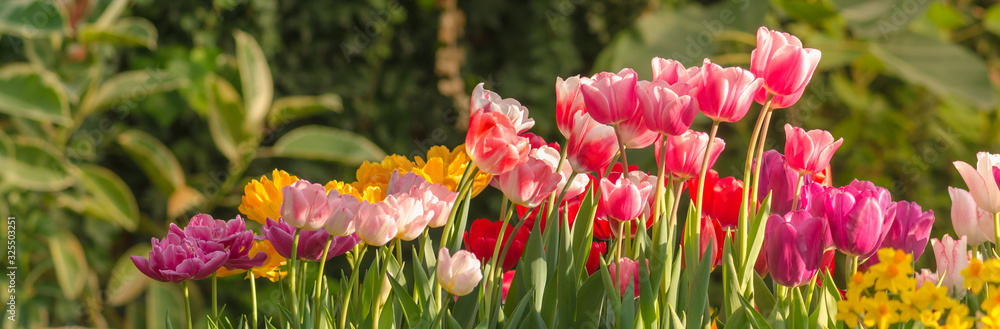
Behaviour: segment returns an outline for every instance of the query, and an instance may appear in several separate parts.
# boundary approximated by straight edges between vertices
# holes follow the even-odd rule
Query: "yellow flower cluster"
[[[282,170],[274,169],[270,180],[265,176],[261,176],[260,180],[253,180],[245,186],[242,202],[238,210],[249,218],[263,225],[268,217],[277,220],[280,216],[280,208],[283,198],[281,189],[299,180],[298,177],[289,174]]]
[[[1000,329],[1000,260],[994,259],[988,259],[985,263],[976,258],[971,259],[967,268],[963,269],[960,273],[964,278],[964,287],[968,289],[974,294],[978,295],[984,291],[984,287],[988,288],[984,296],[980,296],[982,302],[980,306],[982,310],[986,313],[981,319],[984,328],[991,328]]]
[[[913,277],[912,256],[901,250],[887,248],[877,251],[881,263],[871,266],[868,271],[854,274],[848,284],[845,299],[837,303],[837,319],[846,323],[848,327],[855,328],[862,321],[866,327],[884,329],[895,323],[903,323],[909,321],[919,321],[927,328],[972,328],[974,320],[969,315],[969,308],[948,296],[946,287],[939,287],[931,283],[926,283],[917,290],[916,281]],[[945,317],[942,325],[942,316]]]
[[[434,146],[427,152],[427,161],[418,156],[412,162],[406,157],[394,154],[386,157],[380,162],[373,163],[365,161],[357,170],[355,182],[348,184],[337,181],[331,181],[326,186],[328,190],[336,189],[342,193],[348,193],[370,202],[381,201],[393,172],[397,170],[402,174],[412,172],[422,177],[432,184],[442,184],[452,191],[457,192],[459,188],[459,184],[470,160],[465,151],[464,145],[459,145],[450,151],[445,146]],[[481,172],[476,173],[472,187],[472,196],[475,196],[484,189],[491,179],[491,175]]]

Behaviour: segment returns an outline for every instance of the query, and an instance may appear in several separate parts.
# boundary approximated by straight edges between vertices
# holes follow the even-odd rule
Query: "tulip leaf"
[[[705,321],[707,308],[708,287],[710,279],[710,273],[714,263],[714,240],[710,239],[700,262],[696,262],[697,266],[696,272],[690,275],[691,284],[688,293],[688,304],[686,304],[687,316],[686,324],[689,329],[700,328]],[[698,239],[689,239],[685,241],[687,250],[697,258],[699,244]]]
[[[68,97],[58,77],[54,74],[32,66],[28,64],[10,64],[0,68],[0,112],[39,121],[48,121],[67,126],[71,123]],[[4,15],[1,8],[0,16]]]
[[[229,160],[235,163],[243,163],[247,150],[249,152],[252,135],[245,130],[243,124],[244,108],[239,95],[229,82],[213,74],[209,74],[206,78],[205,85],[207,97],[209,129],[217,147]]]
[[[732,249],[732,242],[728,237],[724,241],[723,258],[724,293],[725,297],[723,301],[723,312],[727,317],[733,315],[733,312],[742,307],[737,297],[743,293],[743,289],[740,288],[740,278],[733,258]]]
[[[132,47],[137,46],[155,50],[157,46],[157,32],[156,28],[150,21],[143,18],[133,17],[116,19],[113,24],[103,25],[92,24],[83,26],[79,33],[79,39],[83,44],[105,43],[113,45],[128,46]]]
[[[110,170],[99,166],[88,164],[84,164],[78,167],[77,177],[82,186],[94,197],[98,206],[106,216],[104,219],[129,231],[133,231],[138,227],[139,215],[138,205],[132,192],[120,177]]]
[[[909,82],[923,86],[942,97],[954,96],[964,100],[982,109],[991,109],[997,102],[997,95],[989,78],[987,65],[980,57],[963,47],[934,38],[913,34],[901,34],[889,39],[871,44],[871,52],[892,72]]]
[[[531,305],[531,301],[534,299],[533,295],[535,292],[534,287],[531,287],[524,296],[527,297],[521,299],[512,315],[505,320],[504,329],[518,328],[521,321],[524,317],[529,305]]]
[[[755,272],[751,274],[754,281],[753,283],[755,288],[753,296],[758,311],[763,314],[770,314],[776,302],[775,298],[761,276]]]
[[[110,306],[119,306],[124,305],[132,301],[145,291],[151,279],[137,269],[130,258],[130,256],[136,256],[147,257],[152,247],[148,244],[142,243],[133,246],[124,253],[115,263],[112,269],[111,275],[106,287],[106,294],[107,298],[105,302]]]
[[[740,264],[742,271],[740,286],[741,290],[746,291],[750,283],[749,281],[763,244],[767,223],[769,216],[771,200],[771,195],[769,192],[762,202],[760,207],[750,224],[749,231],[748,241],[750,241],[749,250]]]
[[[126,152],[139,166],[159,189],[166,195],[170,195],[177,189],[186,185],[185,175],[179,162],[170,150],[156,138],[140,130],[133,129],[124,132],[118,136],[118,142]]]
[[[271,127],[279,127],[300,119],[326,112],[335,112],[339,113],[343,111],[343,105],[341,97],[336,94],[324,94],[317,96],[289,96],[276,99],[268,112],[267,124]]]
[[[620,290],[613,282],[609,268],[603,257],[600,257],[600,267],[597,272],[598,272],[602,280],[607,297],[607,299],[610,303],[611,309],[615,317],[620,316],[621,307]]]
[[[655,302],[659,295],[658,293],[654,293],[650,278],[650,273],[649,262],[645,255],[641,255],[636,260],[638,263],[639,291],[640,314],[642,315],[643,327],[652,327],[657,318]]]
[[[634,327],[636,309],[635,308],[635,281],[628,277],[624,296],[622,299],[620,312],[616,319],[618,322],[618,328],[624,328],[626,329]],[[618,296],[614,296],[610,298],[618,298]],[[618,274],[614,275],[618,277]]]
[[[601,275],[590,275],[580,287],[577,296],[575,323],[577,328],[597,328],[601,317],[601,312],[604,307],[605,290]]]
[[[143,70],[129,71],[117,74],[105,80],[99,85],[88,90],[80,104],[78,111],[83,116],[101,112],[117,106],[134,107],[142,100],[151,95],[176,89],[184,85],[187,81],[182,77],[163,70]]]
[[[321,126],[305,126],[296,129],[286,134],[279,139],[272,148],[274,155],[282,157],[291,157],[303,159],[320,160],[338,162],[350,165],[358,165],[365,161],[380,161],[387,154],[371,141],[357,134],[343,130]]]
[[[56,6],[57,2],[30,0],[7,0],[0,3],[0,33],[20,36],[24,38],[30,38],[41,37],[45,34],[58,33],[62,31],[65,25],[60,9]]]
[[[479,296],[475,294],[470,294],[460,297],[456,300],[455,305],[452,309],[453,313],[452,314],[459,323],[461,328],[470,328],[475,323],[477,312],[479,305]],[[477,291],[481,291],[481,289],[476,289]]]
[[[530,232],[528,241],[524,251],[523,259],[525,263],[525,271],[529,280],[529,286],[543,289],[547,288],[546,284],[548,269],[541,238],[540,219],[534,222],[534,229]],[[534,308],[538,311],[542,310],[545,291],[535,291],[534,298]]]
[[[20,136],[13,141],[13,147],[8,154],[16,157],[6,159],[6,168],[2,172],[4,181],[14,186],[30,190],[41,191],[57,191],[62,190],[72,185],[74,179],[69,173],[69,169],[62,156],[52,145],[36,139]]]
[[[251,132],[257,132],[261,130],[265,119],[272,104],[274,89],[272,75],[265,56],[259,45],[251,35],[241,31],[235,31],[234,35],[236,42],[236,61],[239,69],[244,101],[246,108],[246,115],[244,123],[244,130]]]
[[[751,328],[748,317],[746,312],[746,308],[740,306],[728,317],[725,326],[728,328]]]
[[[789,326],[793,328],[809,328],[809,321],[808,310],[804,302],[803,296],[801,294],[800,289],[790,288],[791,292],[791,308],[789,316]]]
[[[87,280],[85,273],[89,271],[83,247],[74,235],[66,231],[61,231],[49,238],[48,244],[58,283],[64,295],[67,299],[74,300],[82,292]]]
[[[763,315],[753,308],[749,301],[745,300],[747,299],[741,295],[738,295],[739,298],[744,310],[748,314],[747,319],[750,324],[752,328],[761,329],[769,329],[773,328],[769,324],[767,319],[763,317]]]
[[[414,303],[413,298],[397,281],[395,277],[390,276],[388,281],[389,281],[394,294],[402,310],[408,324],[409,323],[415,324],[419,322],[420,310],[418,306]]]
[[[434,287],[428,279],[424,266],[420,260],[420,258],[415,246],[411,249],[412,255],[411,259],[414,279],[414,295],[421,301],[427,301],[434,292]],[[427,234],[423,235],[422,239],[427,239]]]
[[[816,321],[811,323],[826,323],[828,327],[832,328],[836,326],[837,322],[836,315],[838,311],[836,304],[840,299],[840,295],[835,283],[830,273],[826,271],[820,271],[822,286],[814,292],[813,300],[818,299],[818,305],[815,312],[816,316]]]

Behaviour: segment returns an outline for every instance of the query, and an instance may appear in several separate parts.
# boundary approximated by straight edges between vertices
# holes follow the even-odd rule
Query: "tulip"
[[[704,258],[710,242],[713,248],[713,256],[712,269],[721,264],[726,234],[718,220],[707,217],[701,217],[701,232],[699,244],[699,257]]]
[[[691,83],[697,87],[691,92],[702,112],[714,121],[719,122],[735,122],[741,120],[747,113],[755,95],[764,83],[761,79],[755,77],[750,71],[737,67],[724,68],[705,59],[701,71],[698,81]]]
[[[267,257],[265,253],[255,253],[252,257],[249,253],[253,245],[254,236],[252,231],[246,229],[244,220],[238,214],[236,218],[227,221],[213,219],[210,215],[204,214],[195,215],[183,230],[171,222],[169,232],[178,236],[183,239],[191,240],[207,253],[219,250],[227,252],[227,258],[223,266],[231,270],[240,269],[244,270],[262,265]]]
[[[421,200],[406,194],[386,196],[382,203],[392,210],[391,214],[397,227],[395,238],[407,241],[412,241],[421,235],[429,224],[431,217],[435,214],[428,214],[423,207]]]
[[[583,97],[580,92],[580,87],[581,79],[577,75],[564,80],[558,77],[555,84],[556,90],[556,120],[558,129],[564,137],[568,139],[573,129],[574,124],[573,120],[577,112],[586,112]]]
[[[949,192],[952,201],[951,216],[953,227],[957,236],[967,236],[968,245],[977,246],[986,241],[995,242],[993,216],[988,212],[978,207],[975,202],[971,194],[967,191],[959,188],[949,187]]]
[[[502,280],[502,302],[505,302],[511,285],[516,274],[516,271],[510,270],[503,273]]]
[[[927,244],[930,232],[933,226],[934,220],[933,210],[923,211],[920,205],[912,202],[900,201],[892,204],[889,209],[886,216],[893,218],[889,231],[880,248],[884,248],[888,247],[902,250],[909,254],[912,254],[914,261],[918,260],[923,253]]]
[[[443,226],[446,222],[453,206],[457,198],[457,192],[453,192],[445,186],[441,184],[430,184],[426,179],[412,172],[400,175],[398,171],[394,171],[390,178],[387,188],[387,195],[394,195],[398,198],[408,197],[413,198],[420,204],[423,210],[420,221],[427,220],[427,226],[434,228]]]
[[[328,202],[328,194],[323,185],[312,183],[305,180],[300,180],[290,185],[282,188],[283,198],[283,202],[281,206],[282,221],[295,227],[310,230],[316,230],[325,225],[335,209],[330,206]]]
[[[710,169],[706,176],[702,216],[706,216],[718,220],[723,228],[731,228],[736,225],[739,217],[739,207],[741,203],[743,190],[743,182],[733,177],[727,177],[720,179],[718,172]],[[697,202],[697,188],[698,184],[697,177],[684,183],[691,192],[690,193],[693,202]]]
[[[679,135],[687,131],[698,113],[698,104],[692,97],[686,94],[678,94],[664,81],[655,81],[651,83],[644,81],[638,83],[637,92],[640,108],[647,128],[657,133],[669,135]]]
[[[468,231],[464,233],[463,239],[466,245],[466,249],[473,253],[482,263],[488,263],[492,258],[503,223],[501,220],[495,222],[482,218],[474,221]],[[504,245],[509,245],[507,253],[501,263],[501,267],[505,270],[510,270],[514,268],[521,257],[529,236],[529,229],[515,231],[515,228],[508,223],[504,233],[503,242],[500,251],[502,254]],[[528,223],[524,223],[526,228]]]
[[[1000,188],[998,188],[998,180],[1000,180],[1000,155],[992,154],[984,152],[977,153],[977,168],[973,168],[967,163],[960,161],[956,161],[953,163],[968,186],[973,198],[980,208],[992,214],[1000,213]]]
[[[398,228],[395,217],[395,209],[389,205],[382,202],[377,202],[373,204],[363,203],[359,209],[356,227],[356,233],[364,243],[373,246],[380,246],[384,245],[393,239],[398,234]]]
[[[597,122],[607,125],[616,125],[634,116],[638,109],[638,102],[636,94],[637,75],[631,68],[625,68],[616,74],[608,72],[597,73],[592,78],[581,78],[580,92],[583,97],[586,110]]]
[[[627,289],[630,284],[633,286],[634,291],[633,294],[636,299],[639,295],[640,290],[639,285],[639,265],[636,261],[623,257],[616,262],[608,265],[609,272],[611,276],[613,284],[618,290],[620,297],[624,297]]]
[[[829,162],[833,155],[843,142],[842,138],[834,141],[832,135],[827,131],[819,129],[811,130],[807,132],[803,128],[794,127],[786,123],[784,127],[786,135],[785,155],[789,166],[798,173],[803,174],[811,174],[820,172],[829,166]]]
[[[472,102],[470,112],[474,113],[481,109],[488,112],[494,112],[502,114],[509,118],[517,134],[522,134],[534,126],[535,121],[529,117],[529,113],[527,108],[523,106],[516,100],[512,98],[501,98],[500,94],[484,89],[484,83],[479,83],[474,89],[471,98]]]
[[[206,278],[222,267],[228,258],[228,253],[223,250],[215,250],[207,252],[200,247],[198,241],[191,239],[186,239],[174,233],[170,233],[162,240],[151,238],[152,249],[146,258],[138,256],[129,257],[139,271],[156,281],[177,283],[188,280],[198,280]]]
[[[607,211],[607,215],[611,218],[620,221],[629,221],[637,218],[643,211],[648,199],[653,185],[646,180],[639,180],[638,176],[634,181],[631,177],[621,176],[613,182],[607,178],[601,178],[601,191],[600,202],[602,207]]]
[[[614,129],[610,126],[601,124],[594,120],[586,112],[578,112],[575,116],[573,122],[573,129],[567,142],[567,159],[576,173],[588,173],[607,167],[618,150],[617,140]]]
[[[664,150],[666,158],[666,169],[676,177],[683,181],[695,177],[699,175],[704,160],[705,150],[708,143],[708,134],[691,130],[680,135],[674,136],[666,136]],[[711,168],[725,147],[725,142],[720,138],[716,137],[711,146],[708,168]],[[662,159],[661,155],[656,152],[657,159]]]
[[[600,265],[600,258],[604,256],[607,251],[607,247],[605,242],[594,241],[588,254],[588,257],[585,264],[585,267],[589,276],[596,272]]]
[[[323,250],[329,238],[331,241],[325,261],[343,254],[352,249],[360,240],[356,234],[344,236],[332,236],[324,230],[310,230],[300,229],[299,234],[299,239],[296,250],[296,259],[311,261],[321,261]],[[291,257],[296,228],[289,224],[268,219],[262,230],[263,236],[272,243],[276,252],[283,257],[287,258]]]
[[[851,186],[826,190],[824,196],[817,198],[824,204],[824,214],[828,222],[833,242],[837,249],[848,255],[866,258],[874,253],[882,243],[893,224],[894,218],[886,215],[889,202],[887,198],[883,200],[877,190],[862,190],[855,187],[853,182]]]
[[[626,148],[633,149],[641,149],[652,145],[661,135],[649,129],[645,121],[642,111],[636,111],[633,116],[619,124],[618,128],[622,142]]]
[[[527,161],[527,156],[530,146],[528,139],[518,135],[514,125],[509,118],[498,112],[490,112],[480,109],[472,114],[470,118],[470,124],[465,143],[466,151],[480,170],[489,174],[497,175],[510,171],[514,167]]]
[[[802,43],[798,38],[787,33],[769,30],[765,27],[759,27],[757,34],[757,48],[751,52],[751,71],[756,76],[764,79],[764,87],[755,96],[756,101],[763,104],[768,93],[776,95],[772,101],[771,108],[785,108],[795,103],[801,96],[812,76],[821,58],[821,52],[815,49],[802,47]],[[782,96],[779,100],[778,96]]]
[[[677,83],[685,83],[697,76],[701,69],[702,68],[696,66],[688,68],[685,68],[682,63],[679,62],[672,59],[665,59],[658,57],[654,57],[651,64],[653,73],[653,81],[664,81],[669,85],[673,85]]]
[[[940,278],[941,286],[948,287],[949,293],[960,299],[965,296],[966,290],[964,286],[964,278],[961,274],[962,270],[968,267],[969,261],[967,253],[967,242],[966,237],[962,236],[959,240],[954,240],[951,236],[946,234],[941,240],[935,239],[931,239],[931,244],[935,255],[936,263],[936,272],[943,277]]]
[[[929,283],[936,286],[939,281],[939,277],[937,273],[933,272],[928,269],[922,269],[919,273],[915,273],[916,285],[916,289],[920,289],[924,284]]]
[[[444,247],[439,250],[437,264],[437,278],[440,285],[451,294],[457,296],[463,296],[472,292],[482,279],[481,264],[472,253],[461,249],[452,256],[448,248]]]
[[[328,196],[328,205],[335,210],[332,212],[325,225],[327,232],[336,236],[345,236],[353,234],[355,230],[355,219],[362,202],[352,195],[346,194],[340,194],[335,190],[331,190]]]
[[[497,176],[492,182],[494,186],[502,191],[513,203],[530,207],[536,207],[548,198],[556,189],[562,178],[561,172],[556,172],[556,167],[560,158],[558,151],[547,146],[542,147],[532,150],[527,161],[508,172]]]
[[[822,185],[812,182],[817,175],[807,175],[803,178],[806,183],[802,186],[799,192],[799,201],[796,209],[792,209],[793,198],[798,181],[799,173],[795,172],[787,163],[784,155],[773,149],[763,152],[757,200],[763,200],[769,193],[771,197],[770,214],[784,214],[790,211],[801,210],[810,210],[813,196],[826,190]],[[816,216],[822,216],[822,207]]]
[[[787,287],[796,287],[808,283],[820,267],[823,257],[823,239],[826,235],[827,227],[826,221],[818,217],[813,217],[810,213],[803,211],[789,212],[785,216],[771,215],[767,223],[765,236],[767,240],[763,251],[766,255],[769,273],[775,282]]]

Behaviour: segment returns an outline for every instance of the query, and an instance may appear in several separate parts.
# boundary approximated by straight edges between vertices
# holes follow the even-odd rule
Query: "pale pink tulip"
[[[479,169],[486,173],[496,175],[504,173],[527,161],[527,155],[530,148],[529,140],[519,135],[514,125],[508,117],[498,112],[490,112],[480,109],[473,113],[470,119],[470,123],[465,142],[466,151]]]
[[[613,125],[620,123],[632,117],[638,111],[638,101],[636,95],[637,74],[631,69],[625,68],[616,74],[608,72],[597,73],[592,78],[582,78],[580,89],[587,112],[599,123]]]
[[[825,169],[828,165],[833,155],[843,142],[842,138],[835,141],[832,136],[828,131],[817,129],[806,131],[801,128],[792,126],[786,123],[784,129],[786,134],[785,155],[788,165],[797,172],[804,175],[818,173]]]
[[[573,129],[573,119],[577,112],[586,111],[583,98],[580,92],[580,80],[579,76],[574,76],[563,80],[560,76],[556,81],[556,118],[557,126],[562,135],[568,139]]]
[[[407,241],[411,241],[420,236],[429,224],[431,218],[424,210],[422,200],[406,194],[399,194],[397,195],[389,195],[381,202],[393,210],[392,215],[397,227],[395,237]]]
[[[701,111],[708,117],[717,122],[735,122],[740,120],[745,116],[753,102],[753,97],[762,86],[763,80],[755,77],[750,71],[737,67],[730,67],[724,68],[705,59],[700,73],[691,84],[696,87],[692,91],[692,95],[696,100]]]
[[[698,104],[690,95],[676,93],[665,81],[658,81],[650,82],[642,81],[638,83],[637,92],[641,111],[647,128],[657,133],[669,135],[678,135],[687,131],[698,113]]]
[[[356,197],[346,194],[338,194],[336,190],[331,190],[328,195],[328,204],[335,209],[325,224],[327,230],[331,235],[340,236],[346,236],[355,232],[355,221],[361,202]]]
[[[295,227],[310,230],[317,230],[325,225],[328,220],[335,209],[328,201],[327,193],[323,185],[311,183],[305,180],[300,180],[290,185],[282,188],[283,198],[283,202],[280,208],[283,221]]]
[[[968,186],[973,198],[979,207],[993,214],[1000,212],[1000,189],[996,178],[1000,178],[1000,155],[991,154],[986,152],[979,152],[977,155],[978,160],[976,169],[963,161],[956,161],[953,163]]]
[[[384,245],[393,239],[397,234],[398,230],[396,220],[394,216],[396,210],[390,206],[382,202],[377,202],[373,204],[362,203],[356,223],[356,233],[365,244],[373,246],[380,246]]]
[[[405,195],[416,198],[422,205],[424,212],[423,216],[429,218],[428,226],[433,228],[440,227],[446,224],[448,217],[457,198],[457,192],[450,191],[446,186],[439,184],[431,184],[424,178],[411,172],[400,176],[398,171],[394,171],[389,182],[386,194],[400,196]]]
[[[525,132],[534,126],[534,120],[529,117],[529,113],[527,108],[523,106],[516,100],[512,98],[503,98],[498,94],[484,88],[484,83],[480,83],[474,89],[472,95],[471,114],[480,109],[491,112],[498,112],[508,117],[518,134]]]
[[[701,68],[696,66],[685,69],[684,65],[679,62],[672,59],[665,59],[658,57],[654,57],[651,64],[653,73],[653,81],[664,81],[669,85],[673,85],[677,83],[685,83],[696,76],[701,70]]]
[[[587,112],[578,112],[573,119],[574,126],[571,135],[567,142],[567,159],[577,173],[588,173],[607,167],[618,150],[617,139],[613,128],[593,120]]]
[[[707,133],[690,130],[678,136],[667,136],[664,149],[666,160],[666,168],[676,177],[682,180],[690,179],[699,175],[705,154],[705,150],[708,143],[709,137]],[[725,142],[720,138],[716,137],[711,146],[708,167],[711,168],[725,147]],[[661,158],[659,154],[656,158]]]
[[[620,296],[624,297],[630,284],[633,286],[633,293],[636,298],[639,296],[640,289],[639,284],[639,263],[633,260],[623,257],[617,262],[614,262],[608,265],[608,268],[612,278],[612,283],[618,290]]]
[[[920,273],[915,273],[915,278],[917,282],[915,287],[918,289],[922,287],[923,285],[928,283],[936,286],[939,280],[939,277],[937,273],[933,272],[928,269],[921,269]]]
[[[931,243],[933,248],[937,265],[936,272],[942,275],[941,282],[942,286],[948,287],[950,294],[960,299],[964,297],[966,290],[963,285],[964,281],[961,271],[967,267],[969,263],[966,237],[962,236],[959,240],[954,240],[951,236],[946,234],[941,240],[935,239],[931,239]]]
[[[969,244],[973,246],[977,246],[987,241],[994,243],[995,239],[993,217],[990,213],[978,207],[975,202],[971,194],[965,190],[949,186],[948,190],[952,200],[951,217],[952,222],[955,233],[959,236],[966,236]]]
[[[764,87],[755,96],[756,101],[763,104],[768,93],[784,97],[780,99],[776,98],[772,101],[771,108],[785,108],[795,103],[801,96],[812,76],[821,58],[821,51],[810,48],[804,48],[798,38],[787,33],[769,30],[765,27],[759,27],[757,34],[757,47],[751,54],[751,71],[756,76],[764,79]]]
[[[460,250],[451,256],[449,249],[444,247],[439,250],[437,265],[437,279],[440,285],[447,291],[453,295],[458,296],[464,296],[472,292],[482,279],[481,264],[474,254],[465,250]]]
[[[497,188],[501,190],[510,200],[516,204],[528,207],[536,207],[548,198],[560,182],[562,178],[561,174],[556,171],[556,163],[559,157],[558,151],[548,146],[543,146],[531,151],[528,161],[503,174],[496,176],[492,183]]]

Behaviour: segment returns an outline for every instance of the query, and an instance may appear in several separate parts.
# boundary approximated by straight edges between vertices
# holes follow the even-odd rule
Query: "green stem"
[[[474,185],[475,176],[473,173],[474,165],[471,160],[466,163],[466,169],[461,179],[457,189],[458,195],[455,203],[452,208],[439,240],[441,246],[450,246],[450,241],[449,241],[451,229],[461,203],[465,200],[466,193],[471,193],[471,186]]]
[[[994,254],[1000,254],[1000,251],[995,250],[1000,248],[1000,235],[1000,213],[994,213],[993,216],[994,229],[994,233],[996,238],[994,246],[995,249]]]
[[[256,329],[258,321],[257,300],[257,294],[256,290],[255,279],[252,271],[249,271],[248,273],[250,277],[251,288],[252,306],[252,320],[253,324],[252,327]]]
[[[704,187],[708,169],[709,167],[709,160],[711,156],[711,147],[714,141],[720,122],[718,121],[713,121],[708,141],[705,146],[703,160],[699,176],[696,207],[696,211],[695,213],[699,221],[702,215],[702,210],[704,195]],[[701,227],[700,223],[693,223],[695,236],[692,238],[698,238],[700,242]]]
[[[315,286],[316,286],[314,300],[314,306],[313,310],[314,314],[314,328],[320,328],[321,310],[322,310],[320,300],[322,289],[322,279],[324,276],[324,269],[329,249],[332,243],[332,235],[329,235],[320,259],[319,260],[320,265]]]
[[[508,208],[508,200],[505,196],[503,204],[505,209],[504,213],[503,222],[494,247],[491,258],[489,262],[489,267],[485,269],[484,276],[487,284],[483,285],[485,299],[485,310],[490,311],[492,308],[492,289],[495,282],[494,278],[498,264],[502,264],[498,258],[500,258],[501,247],[507,243],[504,238],[513,210],[517,207],[511,203]],[[526,214],[534,211],[534,208],[528,210]]]
[[[619,125],[615,124],[613,126],[619,146],[619,152],[621,155],[621,159],[623,166],[623,177],[629,172],[629,168],[627,160],[627,157],[625,152],[626,148],[622,139],[622,134],[621,136]]]
[[[753,187],[754,195],[756,192],[756,181],[750,182],[751,176],[751,171],[750,169],[754,162],[753,161],[759,135],[765,118],[771,103],[771,96],[769,95],[759,115],[755,125],[747,152],[744,169],[744,177],[743,175],[744,187],[741,202],[740,214],[737,231],[742,232],[747,232],[749,226],[748,224],[751,217],[751,208],[755,208],[756,204],[750,204],[751,186],[753,182]],[[748,242],[748,238],[746,234],[740,234],[738,238],[738,251],[742,257],[747,250]],[[738,263],[744,260],[737,259]]]
[[[218,276],[213,273],[211,282],[212,290],[212,301],[213,323],[218,327],[219,314],[217,304],[217,280]]]
[[[849,283],[851,279],[858,270],[859,262],[860,261],[858,256],[848,256],[848,260],[850,263],[850,271],[846,273],[848,273],[846,282]]]
[[[359,271],[359,267],[367,249],[363,244],[360,245],[355,248],[355,260],[351,263],[352,271],[347,292],[342,294],[344,300],[340,316],[340,324],[339,328],[346,328],[348,309],[355,286],[357,284]]]
[[[800,197],[800,191],[803,185],[804,177],[805,176],[800,173],[798,175],[797,183],[794,191],[792,204],[791,211],[796,211],[797,209],[798,202]]]
[[[297,257],[297,248],[300,236],[300,230],[296,229],[294,234],[291,254],[291,258],[288,259],[289,264],[289,287],[291,294],[292,301],[291,302],[292,308],[291,312],[292,318],[288,320],[292,323],[294,328],[298,329],[300,327],[298,302],[299,300],[296,281]]]
[[[185,302],[186,316],[186,323],[188,329],[193,329],[191,307],[189,294],[188,281],[183,281],[183,290]]]
[[[306,305],[306,300],[308,299],[306,291],[306,277],[308,274],[308,269],[309,261],[302,261],[297,263],[302,267],[299,272],[302,277],[298,280],[298,288],[299,295],[297,301],[299,304],[299,323],[305,323]]]
[[[751,214],[756,214],[757,194],[759,187],[759,182],[760,172],[762,165],[762,156],[764,151],[766,138],[768,133],[769,125],[773,111],[770,107],[770,98],[765,104],[763,111],[765,115],[763,124],[761,128],[760,135],[756,152],[753,174],[753,179],[750,196],[750,200],[753,211]]]

